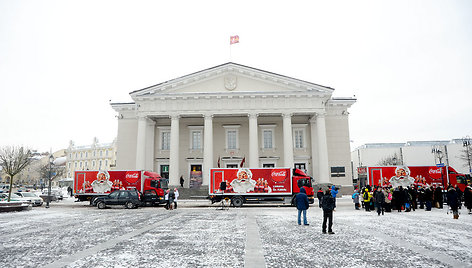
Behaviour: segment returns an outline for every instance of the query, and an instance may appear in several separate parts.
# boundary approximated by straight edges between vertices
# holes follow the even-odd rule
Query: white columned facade
[[[327,143],[326,127],[325,120],[325,113],[318,113],[316,116],[316,121],[318,140],[318,152],[319,174],[319,179],[320,183],[330,183],[329,174],[328,150]]]
[[[320,177],[319,175],[319,171],[315,164],[315,163],[318,159],[318,154],[317,150],[318,142],[316,135],[317,131],[316,119],[316,115],[315,115],[310,118],[309,122],[310,122],[311,141],[311,145],[312,165],[312,173],[313,177],[317,179],[318,181]]]
[[[179,177],[180,179],[179,170],[179,148],[180,150],[179,141],[180,134],[179,131],[179,121],[180,115],[171,115],[171,132],[170,142],[169,177],[169,185],[174,186],[179,185]]]
[[[205,115],[204,116],[204,147],[203,153],[204,161],[203,159],[202,178],[202,184],[204,185],[208,185],[209,181],[209,171],[213,166],[213,115],[211,114],[207,114]]]
[[[250,114],[248,115],[249,119],[249,167],[252,168],[258,168],[259,166],[259,155],[258,134],[258,124],[257,122],[258,114]]]
[[[139,116],[138,119],[137,139],[136,150],[136,164],[135,166],[137,170],[143,170],[145,169],[146,161],[146,140],[147,124],[147,120],[145,116]]]
[[[292,115],[291,113],[287,113],[282,115],[283,117],[283,130],[284,152],[284,167],[291,168],[293,168],[294,164],[293,149],[292,126],[291,117],[292,119]]]

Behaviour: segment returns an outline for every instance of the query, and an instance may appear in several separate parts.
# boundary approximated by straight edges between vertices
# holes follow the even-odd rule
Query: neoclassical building
[[[296,167],[304,170],[315,179],[316,183],[332,183],[346,187],[352,187],[348,110],[356,100],[352,98],[332,98],[334,89],[309,82],[230,62],[224,64],[161,83],[130,93],[133,103],[111,103],[112,108],[117,112],[118,124],[116,170],[135,169],[152,170],[170,179],[170,185],[178,185],[180,176],[185,178],[185,187],[195,188],[208,186],[210,168],[219,167]]]

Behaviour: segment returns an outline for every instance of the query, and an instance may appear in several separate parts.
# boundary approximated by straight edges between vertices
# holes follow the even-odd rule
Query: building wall
[[[99,143],[97,139],[95,138],[92,144],[89,145],[77,146],[71,141],[67,150],[66,148],[65,155],[67,160],[66,163],[66,173],[67,178],[74,178],[74,172],[78,170],[113,170],[116,165],[116,142],[108,143]]]
[[[397,143],[391,144],[387,143],[381,144],[367,144],[360,147],[351,152],[351,157],[353,164],[354,172],[354,176],[357,177],[357,167],[362,166],[378,166],[381,160],[394,155],[398,155],[398,165],[417,166],[433,166],[440,163],[448,164],[460,173],[467,174],[469,173],[469,168],[468,161],[461,158],[461,155],[465,155],[463,151],[465,150],[460,139],[455,139],[450,141],[427,141],[415,142]],[[441,162],[440,160],[437,155],[432,153],[433,147],[443,152]]]

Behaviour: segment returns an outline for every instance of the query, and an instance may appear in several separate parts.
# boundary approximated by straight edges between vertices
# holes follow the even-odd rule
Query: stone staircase
[[[206,199],[208,196],[208,187],[206,186],[201,186],[201,187],[197,189],[191,188],[183,188],[179,186],[177,188],[179,192],[179,199]]]

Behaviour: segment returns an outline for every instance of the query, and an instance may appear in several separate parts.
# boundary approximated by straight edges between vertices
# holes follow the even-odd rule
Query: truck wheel
[[[101,201],[97,204],[97,206],[99,209],[103,209],[107,207],[106,206],[105,202]]]
[[[133,203],[131,202],[127,202],[125,205],[125,206],[127,209],[131,209],[135,207]]]
[[[243,204],[243,198],[240,196],[236,196],[232,198],[231,201],[232,205],[235,207],[241,207]]]

